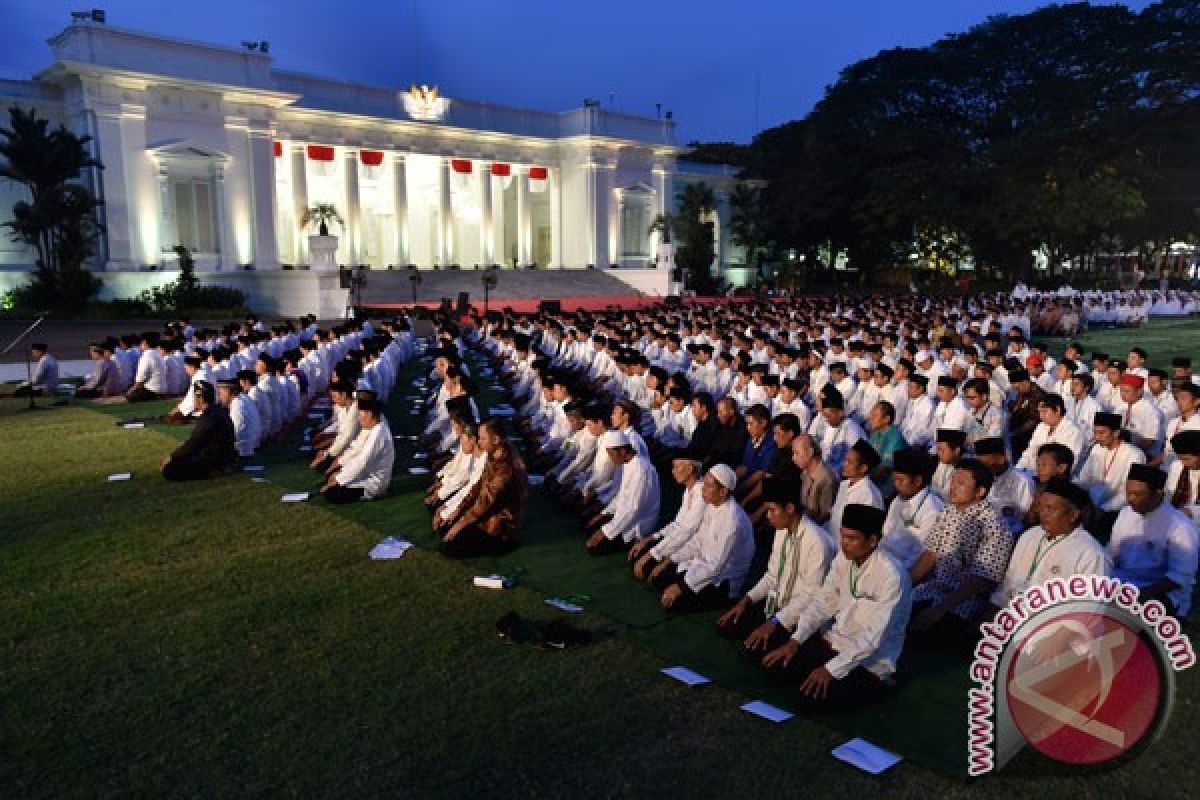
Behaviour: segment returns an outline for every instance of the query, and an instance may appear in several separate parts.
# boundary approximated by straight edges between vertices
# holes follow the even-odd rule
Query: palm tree
[[[334,223],[344,227],[344,221],[334,205],[326,203],[314,205],[305,211],[300,224],[306,228],[315,223],[319,226],[319,235],[328,237],[328,223]]]
[[[712,294],[715,290],[715,281],[709,270],[715,257],[713,213],[716,209],[716,198],[712,189],[704,183],[686,185],[681,198],[678,213],[675,217],[675,227],[680,243],[676,253],[676,263],[687,273],[689,286],[701,294]]]
[[[657,214],[649,227],[648,232],[651,236],[656,233],[661,233],[661,242],[664,244],[670,244],[672,240],[671,235],[673,223],[671,216],[667,214]]]
[[[10,109],[10,127],[0,129],[0,177],[21,184],[30,199],[14,203],[11,220],[4,223],[13,240],[23,243],[34,251],[37,268],[33,286],[40,296],[58,306],[81,306],[94,292],[97,285],[93,277],[83,271],[83,265],[93,254],[100,228],[96,212],[101,202],[77,180],[86,168],[103,168],[101,163],[89,156],[86,146],[91,137],[77,135],[62,126],[51,131],[48,120],[38,118],[34,110],[25,111],[15,106]]]

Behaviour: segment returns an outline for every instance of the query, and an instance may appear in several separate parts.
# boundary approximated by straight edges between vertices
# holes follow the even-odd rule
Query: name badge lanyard
[[[1044,533],[1039,542],[1035,554],[1026,576],[1026,582],[1031,580],[1039,565],[1049,553],[1061,540],[1066,538],[1066,536],[1061,536],[1050,542],[1043,553],[1042,546],[1048,541]]]

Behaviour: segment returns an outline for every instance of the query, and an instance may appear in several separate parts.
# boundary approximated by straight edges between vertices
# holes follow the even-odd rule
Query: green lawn
[[[1027,752],[998,775],[970,783],[957,776],[952,757],[966,707],[958,665],[913,656],[903,691],[890,706],[845,719],[794,719],[777,727],[739,711],[738,705],[759,697],[787,701],[712,633],[708,618],[664,622],[651,594],[627,578],[614,559],[589,559],[569,521],[543,496],[533,502],[527,546],[500,563],[455,564],[421,547],[395,562],[371,562],[365,552],[387,534],[429,543],[413,477],[398,477],[392,497],[343,511],[318,502],[286,507],[278,501],[284,489],[313,488],[292,442],[263,455],[268,484],[237,476],[203,484],[167,485],[156,468],[182,431],[158,426],[132,432],[112,425],[123,409],[68,408],[26,415],[15,400],[0,405],[0,609],[0,798],[305,796],[388,797],[800,796],[1007,797],[1033,790],[1057,796],[1184,796],[1196,784],[1197,672],[1180,675],[1180,695],[1167,736],[1136,762],[1098,774],[1066,770]],[[590,611],[574,621],[593,630],[618,625],[618,634],[577,651],[553,652],[503,644],[493,633],[494,620],[510,609],[547,621],[556,615],[541,602],[548,593],[587,593]],[[856,733],[896,748],[909,759],[884,777],[869,777],[831,758],[829,750]],[[497,568],[522,570],[522,587],[507,593],[474,589],[470,576]],[[656,671],[681,662],[717,677],[718,684],[688,690]],[[392,404],[393,429],[401,434],[414,424],[399,396]],[[132,470],[134,481],[108,484],[106,474]],[[409,464],[404,446],[397,467]]]

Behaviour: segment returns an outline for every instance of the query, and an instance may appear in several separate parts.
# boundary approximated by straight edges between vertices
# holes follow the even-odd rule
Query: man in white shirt
[[[924,549],[925,538],[944,505],[942,499],[932,491],[930,484],[935,470],[936,460],[923,449],[910,448],[894,453],[893,483],[897,493],[888,509],[883,531],[882,547],[907,571],[911,571]]]
[[[1146,460],[1141,450],[1123,441],[1121,436],[1122,420],[1120,415],[1100,411],[1094,418],[1094,444],[1078,476],[1079,484],[1089,493],[1092,502],[1099,512],[1089,528],[1097,537],[1107,540],[1119,511],[1127,504],[1125,493],[1126,479],[1132,464],[1144,464]]]
[[[884,510],[881,492],[869,476],[872,471],[877,468],[881,460],[879,455],[866,439],[860,439],[854,443],[846,457],[841,473],[843,479],[838,488],[826,530],[831,534],[841,529],[843,512],[846,507],[853,504],[869,505]]]
[[[822,585],[830,563],[836,551],[834,540],[824,529],[804,514],[800,500],[801,490],[798,478],[769,476],[763,483],[763,501],[768,521],[776,533],[764,575],[716,624],[725,637],[743,641],[749,651],[765,651],[783,644],[799,616]]]
[[[835,474],[840,474],[842,466],[850,449],[857,440],[866,438],[862,428],[854,421],[846,417],[844,407],[844,399],[842,393],[832,386],[827,386],[820,392],[821,406],[821,416],[826,424],[819,436],[819,443],[824,461]]]
[[[1130,443],[1140,448],[1149,459],[1154,459],[1161,450],[1164,443],[1166,425],[1162,413],[1157,406],[1145,397],[1144,391],[1145,379],[1139,376],[1127,372],[1120,380],[1118,388],[1119,400],[1111,410],[1122,415],[1124,430],[1128,433]]]
[[[900,427],[906,442],[915,447],[928,447],[933,444],[936,431],[933,421],[934,405],[926,390],[928,379],[923,375],[913,373],[907,381],[908,397],[905,415]]]
[[[648,535],[655,530],[661,502],[661,493],[656,469],[647,456],[636,451],[627,435],[615,430],[606,444],[610,458],[620,467],[620,483],[617,492],[601,513],[587,524],[586,528],[590,533],[586,546],[591,555],[605,555],[615,552]]]
[[[235,378],[218,381],[218,401],[228,409],[234,432],[234,444],[239,457],[245,459],[253,456],[261,438],[259,414],[253,402],[242,391],[240,382]]]
[[[388,423],[383,419],[381,406],[375,398],[358,398],[358,421],[361,430],[349,454],[328,477],[320,491],[330,503],[341,504],[373,499],[385,495],[390,484],[394,460],[394,442]]]
[[[1184,431],[1200,431],[1200,386],[1190,381],[1185,381],[1178,384],[1174,390],[1176,401],[1181,414],[1167,424],[1166,442],[1162,455],[1162,464],[1164,468],[1169,467],[1176,456],[1174,450],[1173,441],[1175,436]]]
[[[1014,537],[1018,536],[1025,530],[1024,519],[1032,504],[1036,490],[1036,484],[1031,476],[1010,466],[1003,439],[997,437],[978,440],[976,447],[976,456],[992,474],[993,482],[986,499],[995,509],[1001,521]]]
[[[1014,548],[1004,577],[989,600],[996,611],[1007,605],[1019,593],[1057,578],[1065,579],[1073,575],[1107,575],[1112,569],[1104,549],[1083,526],[1083,517],[1089,503],[1088,492],[1061,477],[1050,481],[1039,496],[1041,524],[1023,533]]]
[[[870,506],[850,505],[843,517],[839,551],[821,588],[797,618],[795,630],[788,642],[770,651],[763,659],[763,666],[799,684],[799,701],[805,705],[827,708],[845,707],[877,699],[893,682],[911,612],[911,586],[907,572],[880,546],[885,513]]]
[[[635,543],[630,549],[628,559],[634,564],[633,571],[635,577],[639,579],[653,578],[661,565],[670,563],[671,557],[692,538],[699,529],[707,504],[703,496],[703,473],[700,461],[681,456],[673,458],[671,471],[674,479],[684,490],[680,506],[673,520],[657,531]]]
[[[34,363],[30,381],[22,381],[14,390],[12,396],[17,397],[27,397],[31,394],[38,396],[45,395],[53,395],[57,390],[59,379],[59,366],[57,360],[49,351],[48,345],[42,342],[35,342],[30,345],[31,359]]]
[[[1113,574],[1124,581],[1136,585],[1140,590],[1139,602],[1143,605],[1153,600],[1161,601],[1168,613],[1181,619],[1189,613],[1197,569],[1197,529],[1195,523],[1166,501],[1164,493],[1166,476],[1162,471],[1144,464],[1135,464],[1130,467],[1126,488],[1128,504],[1119,514],[1106,549],[1113,565]]]
[[[943,375],[938,378],[938,384],[936,388],[936,394],[938,401],[934,411],[933,423],[937,429],[952,429],[965,431],[968,415],[968,410],[962,398],[959,394],[957,381],[951,376]]]
[[[133,386],[126,393],[127,402],[139,402],[152,401],[167,393],[166,368],[162,356],[157,347],[157,337],[151,334],[144,334],[139,344],[140,350]]]
[[[661,602],[664,608],[675,613],[725,606],[742,591],[744,581],[754,555],[755,546],[751,523],[745,513],[732,497],[737,480],[733,469],[723,463],[709,468],[703,484],[703,497],[708,505],[698,531],[670,560],[670,565],[654,581],[655,588],[662,588]]]
[[[328,428],[314,439],[313,447],[316,451],[310,466],[319,471],[328,471],[356,439],[360,431],[359,417],[353,387],[340,381],[334,381],[329,390],[333,412],[334,425],[332,432]],[[251,397],[258,393],[256,400],[261,414],[264,409],[269,413],[271,408],[269,400],[258,385],[252,385]],[[269,437],[269,416],[264,420],[268,426],[263,432],[263,440]]]
[[[1175,435],[1171,441],[1176,457],[1169,468],[1165,489],[1166,494],[1172,505],[1196,524],[1200,524],[1200,431],[1188,430]]]
[[[1050,443],[1061,443],[1071,450],[1076,467],[1082,465],[1085,434],[1065,417],[1065,405],[1060,395],[1047,394],[1040,401],[1038,407],[1040,421],[1033,434],[1029,444],[1016,467],[1031,474],[1035,472],[1037,455],[1041,446]]]

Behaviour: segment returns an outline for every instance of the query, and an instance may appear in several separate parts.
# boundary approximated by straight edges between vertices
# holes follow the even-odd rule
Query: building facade
[[[78,19],[49,41],[52,63],[30,80],[0,80],[0,104],[36,108],[39,114],[91,138],[94,155],[104,166],[85,177],[102,201],[103,239],[94,269],[108,273],[170,270],[176,244],[192,250],[199,271],[270,270],[310,265],[310,228],[301,224],[306,210],[317,204],[332,204],[345,222],[329,231],[338,237],[336,262],[373,268],[495,265],[544,268],[647,267],[655,261],[658,241],[648,231],[655,216],[671,209],[680,182],[705,176],[681,176],[673,120],[615,113],[589,100],[579,109],[556,113],[436,96],[435,91],[375,87],[275,69],[269,53],[152,35]],[[0,269],[12,272],[32,268],[30,252],[7,240],[0,244]],[[0,217],[19,199],[19,186],[0,186]]]

